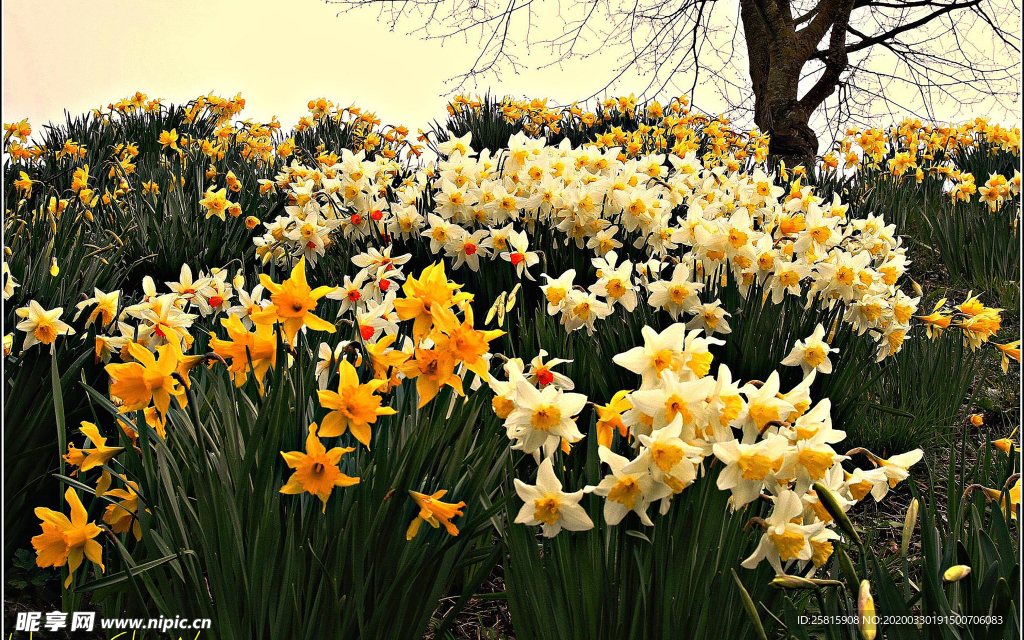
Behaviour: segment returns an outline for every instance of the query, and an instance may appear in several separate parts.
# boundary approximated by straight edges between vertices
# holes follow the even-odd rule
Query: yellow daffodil
[[[73,488],[68,488],[65,493],[65,499],[71,510],[70,519],[62,513],[41,507],[35,508],[35,514],[41,521],[42,533],[32,538],[32,544],[37,554],[36,564],[40,567],[54,567],[69,566],[69,574],[64,583],[65,589],[71,584],[74,573],[82,563],[84,556],[98,566],[101,572],[104,570],[102,559],[102,547],[95,539],[102,531],[95,523],[89,522],[87,512]]]
[[[1006,344],[1000,344],[992,343],[995,348],[1001,353],[1001,368],[1004,373],[1008,372],[1010,358],[1018,362],[1021,362],[1020,347],[1021,340],[1017,340]]]
[[[168,131],[161,131],[158,138],[158,142],[161,146],[162,149],[172,149],[176,151],[179,150],[177,143],[179,139],[179,136],[175,129]]]
[[[414,357],[408,360],[399,367],[400,372],[410,379],[416,379],[417,390],[419,398],[419,407],[423,407],[433,399],[444,385],[452,387],[460,396],[464,395],[462,383],[462,379],[454,373],[456,360],[448,346],[446,340],[442,340],[431,349],[415,348]]]
[[[101,436],[96,425],[89,422],[82,421],[80,431],[93,444],[95,448],[83,449],[76,448],[72,443],[68,443],[68,452],[63,457],[67,463],[77,467],[77,471],[85,472],[93,468],[107,464],[111,459],[123,451],[123,447],[106,446],[106,438]]]
[[[464,320],[460,323],[458,319],[450,309],[440,308],[434,308],[432,313],[436,330],[446,334],[448,338],[447,344],[454,358],[464,363],[467,369],[475,373],[485,382],[489,379],[487,361],[482,357],[489,352],[489,342],[505,334],[502,330],[477,331],[473,327],[473,315],[471,306],[466,305]]]
[[[433,323],[433,312],[434,308],[447,309],[456,304],[472,299],[472,295],[467,293],[455,293],[461,286],[448,281],[444,271],[444,263],[436,263],[425,268],[418,278],[410,276],[402,287],[406,297],[394,301],[395,308],[401,320],[414,319],[413,336],[417,342],[427,335]]]
[[[319,331],[335,332],[334,325],[313,314],[318,300],[336,288],[325,285],[312,290],[307,283],[305,272],[305,257],[302,257],[293,269],[289,278],[279,284],[275,283],[265,274],[260,274],[260,282],[270,294],[271,304],[262,311],[249,315],[254,323],[272,325],[277,322],[282,322],[289,343],[293,343],[296,335],[303,326]]]
[[[413,491],[408,491],[418,507],[419,512],[410,525],[407,531],[407,540],[413,539],[417,534],[422,523],[426,522],[435,529],[443,525],[451,536],[457,536],[460,530],[450,521],[455,517],[464,515],[461,509],[466,506],[464,502],[452,503],[446,503],[439,500],[446,495],[447,490],[440,490],[431,495],[424,494]]]
[[[179,355],[172,343],[158,348],[158,359],[146,348],[135,343],[128,343],[127,349],[136,362],[106,365],[105,369],[111,378],[110,394],[121,399],[122,405],[120,409],[121,413],[145,409],[152,402],[162,416],[166,416],[172,396],[176,397],[180,406],[186,406],[185,389],[173,376],[179,364]]]
[[[340,377],[338,391],[323,390],[317,391],[321,406],[331,410],[323,419],[321,433],[326,437],[342,436],[348,429],[358,441],[368,447],[371,439],[370,425],[375,423],[378,416],[396,414],[396,409],[381,406],[382,398],[376,394],[385,384],[384,380],[374,379],[364,384],[360,384],[357,372],[351,363],[343,359],[339,366]]]
[[[228,330],[229,340],[223,340],[211,335],[210,346],[213,352],[230,361],[229,368],[235,385],[239,387],[246,383],[250,367],[258,385],[259,393],[263,393],[263,381],[267,371],[276,364],[277,340],[271,325],[255,325],[254,331],[250,332],[246,330],[238,316],[232,315],[221,320],[221,324]]]
[[[225,218],[225,212],[231,204],[226,197],[226,189],[223,188],[216,192],[212,187],[206,191],[203,198],[199,202],[206,210],[206,219],[215,216],[224,222]]]
[[[361,479],[343,474],[338,465],[343,455],[355,449],[338,447],[327,450],[318,437],[316,423],[311,423],[306,441],[306,451],[280,452],[289,467],[295,470],[280,491],[284,494],[294,494],[307,493],[317,496],[323,503],[322,511],[325,512],[328,498],[335,487],[345,487],[358,484]]]
[[[136,540],[140,540],[142,534],[140,521],[138,516],[139,498],[137,491],[138,487],[136,482],[127,480],[124,476],[119,476],[126,485],[126,489],[112,489],[104,493],[105,497],[119,499],[118,503],[108,505],[104,511],[103,520],[108,525],[114,533],[123,533],[131,529]]]
[[[409,359],[409,354],[397,349],[391,348],[397,338],[397,335],[385,335],[376,342],[363,345],[369,357],[374,379],[383,380],[387,383],[379,390],[384,393],[388,392],[393,384],[397,368]]]
[[[597,417],[596,427],[599,446],[611,448],[614,432],[617,430],[621,437],[626,437],[628,433],[628,426],[624,424],[622,414],[631,409],[632,405],[628,399],[629,390],[619,390],[606,405],[596,407]]]

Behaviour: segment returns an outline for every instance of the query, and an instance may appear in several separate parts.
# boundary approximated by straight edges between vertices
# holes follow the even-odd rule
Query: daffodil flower
[[[563,492],[561,483],[555,475],[552,464],[552,458],[548,457],[539,465],[536,485],[529,485],[516,478],[514,483],[517,494],[524,504],[513,522],[530,526],[541,525],[544,536],[550,538],[555,536],[564,528],[570,531],[580,531],[592,529],[594,524],[579,502],[584,493],[583,489],[573,493]]]
[[[73,488],[68,488],[64,494],[65,500],[70,508],[70,518],[62,513],[41,507],[35,508],[35,514],[41,521],[42,533],[32,538],[31,542],[37,554],[36,564],[40,567],[60,567],[67,564],[70,569],[64,584],[65,589],[71,584],[74,574],[81,565],[84,557],[98,566],[101,572],[104,570],[101,545],[95,539],[102,531],[96,524],[88,521],[88,514]]]
[[[346,360],[342,360],[339,366],[339,380],[337,392],[328,390],[321,390],[317,392],[322,407],[330,410],[322,421],[321,434],[328,438],[343,435],[348,429],[358,441],[368,447],[371,439],[370,425],[376,423],[378,416],[397,414],[395,409],[381,406],[382,398],[375,393],[387,382],[377,379],[371,380],[367,383],[361,384],[354,366]]]
[[[315,422],[309,425],[309,433],[306,439],[306,451],[280,452],[289,467],[294,471],[279,493],[292,494],[308,493],[319,498],[322,503],[322,511],[325,512],[328,498],[335,487],[345,487],[360,483],[360,479],[343,474],[338,465],[343,455],[355,449],[338,447],[327,450],[318,437],[318,428]]]

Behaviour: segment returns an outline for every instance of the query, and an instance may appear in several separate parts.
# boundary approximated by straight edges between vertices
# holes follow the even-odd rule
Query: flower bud
[[[820,482],[816,482],[813,486],[816,495],[821,504],[839,525],[842,530],[858,545],[863,544],[852,523],[832,493],[825,485]]]
[[[946,570],[943,574],[943,581],[947,583],[957,582],[968,576],[971,572],[971,568],[966,565],[953,565]]]
[[[876,613],[873,598],[870,592],[870,585],[867,580],[863,580],[860,585],[858,600],[858,627],[861,637],[865,640],[874,640],[877,633],[877,628],[875,620]]]
[[[779,589],[799,589],[816,588],[816,585],[811,580],[799,576],[782,574],[777,576],[771,581],[770,586]]]
[[[828,580],[809,578],[784,574],[776,576],[769,585],[778,589],[814,589],[829,586],[840,586],[842,583],[836,580]]]
[[[907,511],[902,531],[901,554],[905,558],[907,555],[914,529],[917,521],[919,505],[918,501],[915,497],[910,504]]]

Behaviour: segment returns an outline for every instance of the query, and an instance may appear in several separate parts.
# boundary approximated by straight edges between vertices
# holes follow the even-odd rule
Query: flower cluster
[[[980,117],[960,125],[923,125],[918,119],[907,119],[887,130],[878,128],[848,129],[844,138],[837,143],[836,149],[823,156],[823,167],[837,171],[841,163],[845,171],[884,170],[895,180],[910,176],[919,183],[929,178],[943,183],[945,191],[954,202],[969,202],[974,194],[993,211],[1020,194],[1021,174],[1016,170],[1012,176],[992,173],[981,188],[977,184],[978,177],[958,166],[958,158],[969,152],[993,154],[999,151],[1015,155],[1020,154],[1020,128],[1006,128]]]
[[[712,459],[718,461],[717,487],[729,493],[733,510],[759,499],[773,502],[772,514],[761,523],[765,531],[755,553],[742,564],[751,568],[766,558],[780,575],[788,568],[822,567],[831,554],[837,518],[868,494],[878,501],[909,475],[908,469],[923,457],[920,449],[883,459],[862,448],[841,454],[834,448],[846,435],[833,427],[827,398],[815,403],[808,393],[816,374],[814,368],[793,390],[781,391],[777,372],[764,381],[737,382],[723,363],[712,376],[713,358],[707,347],[717,341],[677,323],[659,333],[647,326],[643,329],[644,344],[613,357],[616,364],[640,376],[638,390],[618,392],[608,405],[598,408],[599,458],[609,470],[599,483],[568,494],[553,472],[553,459],[583,438],[573,420],[587,402],[586,396],[566,391],[572,381],[537,375],[544,362],[535,361],[526,372],[521,361],[511,360],[505,366],[506,382],[491,378],[495,412],[503,419],[514,448],[542,459],[535,486],[516,481],[517,491],[524,504],[515,522],[543,526],[545,536],[554,536],[563,528],[575,531],[594,526],[579,503],[585,492],[604,497],[604,518],[609,525],[618,525],[629,512],[635,513],[643,525],[652,526],[650,506],[656,503],[661,514],[668,513],[674,497],[710,472]],[[875,468],[846,471],[842,464],[849,456],[863,454]],[[629,457],[613,452],[616,437],[628,443]]]
[[[209,94],[177,110],[139,92],[92,114],[94,121],[117,132],[142,118],[152,137],[101,147],[81,139],[26,147],[32,129],[26,121],[5,125],[4,149],[17,164],[5,228],[17,239],[23,228],[49,230],[47,253],[34,276],[3,263],[4,301],[17,296],[15,330],[4,338],[5,356],[47,344],[55,357],[82,344],[103,367],[121,446],[88,422],[61,453],[72,474],[108,500],[101,522],[114,534],[144,535],[137,484],[110,468],[125,451],[161,445],[138,438],[147,427],[166,440],[173,412],[195,407],[190,378],[200,363],[220,372],[259,403],[275,383],[271,373],[315,358],[316,398],[303,421],[304,451],[282,451],[281,494],[299,495],[325,511],[334,489],[358,485],[360,462],[395,419],[407,392],[418,409],[441,397],[448,405],[487,386],[511,448],[538,461],[536,484],[514,481],[523,505],[515,520],[551,535],[594,527],[583,501],[602,498],[606,524],[617,525],[631,513],[650,526],[652,503],[665,514],[676,496],[703,477],[714,477],[735,510],[758,500],[773,503],[760,544],[745,566],[767,559],[778,572],[826,562],[847,508],[869,495],[880,501],[922,456],[918,450],[884,459],[860,447],[840,454],[844,432],[832,427],[830,401],[809,396],[815,377],[830,374],[842,355],[831,343],[840,329],[873,339],[878,361],[897,353],[914,322],[931,337],[954,328],[973,350],[992,340],[1001,327],[1001,312],[972,295],[955,307],[941,300],[927,316],[918,310],[922,294],[903,291],[908,255],[894,225],[875,215],[855,219],[842,197],[806,184],[806,167],[767,169],[767,138],[691,112],[685,99],[640,105],[632,96],[607,102],[593,110],[506,99],[497,105],[503,119],[522,129],[497,151],[468,133],[420,137],[438,156],[428,162],[403,127],[382,127],[374,114],[319,98],[288,135],[278,122],[235,121],[246,101]],[[1020,176],[993,175],[980,187],[950,159],[955,150],[983,147],[1019,153],[1019,132],[978,121],[960,128],[926,127],[907,121],[892,131],[851,131],[839,150],[848,167],[943,179],[956,202],[979,197],[995,211],[1019,195]],[[611,322],[641,309],[652,325],[642,331],[644,343],[612,359],[638,378],[636,389],[621,389],[596,406],[559,367],[568,362],[540,348],[529,363],[491,350],[505,322],[521,291],[566,331],[603,336]],[[126,242],[109,225],[117,219],[126,235],[151,212],[198,222],[238,240],[241,258],[205,259],[202,270],[183,263],[176,280],[81,287],[47,310],[39,280],[84,273]],[[803,381],[783,391],[778,373],[742,383],[711,354],[740,324],[733,293],[757,306],[785,305],[832,318],[795,343],[780,365],[802,368]],[[76,492],[68,490],[69,516],[38,508],[42,531],[33,541],[39,565],[78,568],[86,557],[101,569],[100,524],[90,522]],[[585,437],[576,421],[593,409],[603,480],[566,492],[560,459]],[[456,536],[467,503],[434,489],[408,492],[417,510],[405,536],[415,537],[424,522]],[[69,269],[53,241],[68,229],[102,245]],[[514,288],[496,295],[482,324],[474,314],[472,291],[494,291],[495,273]],[[449,109],[454,119],[484,116],[491,103],[457,97]],[[1017,341],[998,345],[1004,371],[1020,354]],[[825,156],[824,167],[838,170],[839,155]],[[253,268],[272,271],[247,282]],[[863,455],[864,469],[847,461]]]
[[[556,233],[566,244],[593,251],[596,280],[585,293],[575,288],[573,271],[555,277],[545,274],[549,313],[560,313],[567,330],[589,329],[619,306],[631,312],[640,297],[675,317],[692,314],[691,325],[724,334],[731,330],[719,300],[699,298],[703,287],[731,276],[745,297],[754,286],[775,304],[792,295],[826,308],[843,304],[845,321],[861,334],[869,331],[878,343],[879,360],[899,351],[919,301],[898,288],[909,260],[894,227],[879,216],[847,220],[847,206],[836,197],[827,202],[798,180],[787,191],[759,169],[749,173],[707,168],[695,156],[651,155],[623,162],[614,149],[545,145],[544,140],[515,135],[497,156],[473,151],[470,133],[438,146],[445,158],[400,181],[395,163],[346,152],[333,163],[313,168],[293,164],[279,175],[277,183],[291,202],[256,241],[263,260],[287,261],[303,255],[313,262],[335,241],[365,242],[374,237],[422,240],[433,254],[450,258],[456,270],[464,265],[477,272],[483,260],[507,260],[520,277],[531,279],[543,255],[530,245],[538,233]],[[391,283],[387,270],[361,274],[367,282]],[[643,263],[620,260],[619,252],[645,255]]]

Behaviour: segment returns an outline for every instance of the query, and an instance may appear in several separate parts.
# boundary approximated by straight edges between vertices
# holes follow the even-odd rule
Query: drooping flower
[[[1001,368],[1004,373],[1008,372],[1009,364],[1010,359],[1016,360],[1019,364],[1021,358],[1020,351],[1020,339],[1006,344],[999,344],[993,343],[993,346],[1001,353]]]
[[[891,488],[895,488],[899,483],[909,477],[909,468],[920,461],[923,456],[923,451],[919,448],[908,452],[892,456],[887,459],[882,458],[863,448],[856,448],[846,453],[847,457],[861,452],[875,465],[885,481],[876,483],[872,488],[871,493],[876,501],[880,501],[888,492]]]
[[[406,534],[407,540],[412,540],[417,534],[424,521],[434,528],[443,525],[451,536],[459,535],[459,529],[450,521],[456,517],[464,515],[461,509],[467,505],[463,502],[453,503],[446,503],[439,500],[447,494],[447,490],[440,490],[430,495],[423,494],[413,491],[408,491],[419,509],[417,516],[411,522]]]

